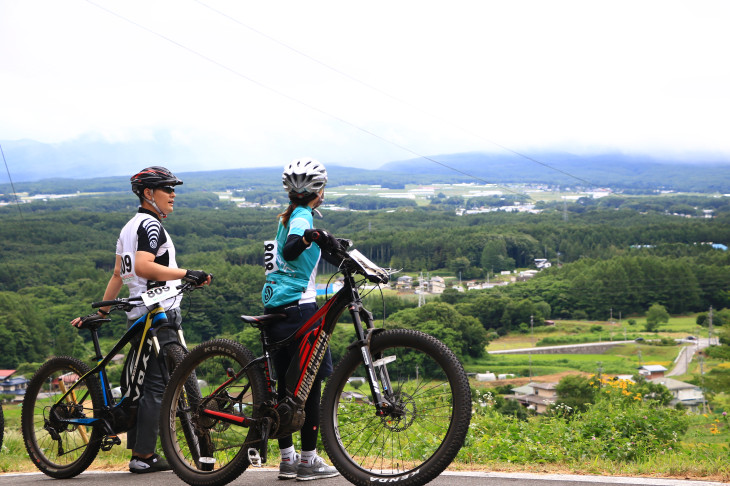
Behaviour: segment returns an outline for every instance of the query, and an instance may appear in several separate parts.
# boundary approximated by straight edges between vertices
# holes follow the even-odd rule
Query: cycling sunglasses
[[[174,186],[161,186],[156,188],[155,188],[163,191],[168,194],[175,192],[175,190]]]

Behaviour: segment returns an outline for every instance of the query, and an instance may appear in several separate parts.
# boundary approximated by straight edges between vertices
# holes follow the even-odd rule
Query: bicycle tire
[[[209,434],[204,434],[198,437],[193,424],[188,420],[185,414],[181,413],[179,416],[181,427],[186,440],[190,447],[191,454],[197,465],[201,467],[199,460],[201,456],[205,457],[210,454]],[[172,374],[185,357],[188,352],[178,343],[169,343],[163,347],[163,354],[168,372]],[[201,394],[194,370],[187,378],[185,382],[185,391],[189,401],[196,403],[200,403],[201,399]],[[179,408],[184,406],[184,402],[179,402]]]
[[[23,402],[21,414],[21,425],[25,446],[32,461],[39,470],[51,477],[59,479],[71,478],[86,470],[96,457],[101,446],[102,430],[98,427],[92,426],[90,435],[86,426],[65,424],[53,419],[48,413],[65,388],[67,380],[63,376],[75,376],[74,381],[88,372],[90,368],[83,362],[75,358],[65,356],[52,358],[42,365],[29,382]],[[95,375],[89,375],[76,387],[63,406],[57,409],[63,418],[87,419],[95,416],[102,410],[103,396],[99,382]]]
[[[198,415],[197,408],[202,405],[209,409],[243,414],[256,418],[267,395],[267,389],[262,370],[258,367],[252,367],[237,380],[226,383],[229,379],[228,370],[238,371],[254,359],[253,353],[239,343],[223,339],[217,339],[200,344],[190,351],[175,369],[163,394],[160,433],[161,443],[167,459],[176,475],[185,482],[194,486],[217,486],[229,483],[242,474],[249,465],[248,448],[256,446],[257,431],[250,429],[245,434],[240,427]],[[209,449],[206,463],[211,470],[201,469],[201,462],[191,451],[182,425],[185,421],[192,424],[198,437],[204,439]],[[195,403],[196,398],[183,393],[186,388],[186,383],[192,374],[202,380],[200,387],[200,403]],[[236,401],[231,397],[241,395]]]
[[[406,486],[420,486],[432,480],[447,468],[462,447],[467,433],[471,416],[471,394],[467,376],[461,364],[449,348],[432,336],[417,330],[385,330],[372,337],[370,348],[374,364],[385,363],[391,384],[390,391],[383,383],[381,373],[376,369],[379,385],[384,396],[390,393],[399,406],[399,412],[383,417],[376,416],[374,405],[367,396],[345,389],[350,378],[366,376],[360,347],[353,348],[343,357],[326,385],[321,406],[321,428],[322,440],[329,458],[341,474],[353,484],[365,486],[380,482],[393,482]]]

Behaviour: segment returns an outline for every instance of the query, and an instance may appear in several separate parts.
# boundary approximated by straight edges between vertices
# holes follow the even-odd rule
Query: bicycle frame
[[[111,412],[120,408],[129,409],[136,404],[141,396],[141,388],[151,351],[155,351],[155,358],[159,357],[161,350],[157,336],[157,329],[168,327],[176,329],[180,344],[186,349],[186,345],[180,326],[168,322],[164,308],[158,305],[146,314],[135,321],[106,356],[102,355],[98,338],[98,329],[102,322],[108,321],[108,319],[101,320],[98,324],[89,326],[96,354],[94,358],[97,362],[96,366],[82,376],[60,396],[49,412],[54,415],[55,408],[71,399],[75,402],[75,390],[79,383],[91,375],[98,374],[104,400],[103,412]],[[135,337],[142,334],[136,353],[126,393],[116,404],[106,372],[106,367],[115,355]],[[108,414],[102,413],[100,417],[57,419],[62,422],[80,425],[91,426],[101,422],[106,426],[108,435],[122,431],[107,422]]]
[[[348,308],[352,317],[357,339],[350,345],[359,347],[363,356],[363,361],[367,368],[370,387],[378,415],[386,415],[391,403],[384,398],[375,376],[375,365],[370,354],[369,343],[372,335],[381,330],[374,328],[372,314],[363,307],[357,286],[353,274],[345,268],[344,273],[344,286],[323,305],[300,329],[284,340],[269,344],[265,329],[261,329],[264,354],[252,361],[216,389],[211,396],[247,372],[251,367],[263,364],[269,394],[275,401],[277,384],[271,377],[270,371],[273,367],[270,353],[302,337],[297,367],[290,367],[286,377],[279,377],[278,387],[285,386],[287,398],[292,399],[297,406],[304,406],[320,366],[324,358],[329,340],[342,313]],[[204,406],[198,411],[202,415],[235,425],[250,426],[258,423],[255,419],[222,411],[209,409]],[[389,390],[387,371],[383,369],[383,382]]]

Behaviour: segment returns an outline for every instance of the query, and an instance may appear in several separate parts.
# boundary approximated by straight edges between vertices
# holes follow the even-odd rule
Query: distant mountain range
[[[683,163],[644,156],[611,153],[596,155],[579,155],[555,152],[525,154],[472,152],[439,155],[387,163],[375,171],[327,164],[332,184],[379,184],[389,187],[401,187],[405,184],[419,184],[467,182],[507,184],[514,183],[534,183],[565,187],[607,187],[640,191],[667,190],[710,193],[715,192],[730,193],[730,159],[713,162]],[[36,181],[54,179],[50,186],[70,192],[96,190],[126,190],[129,175],[114,177],[109,174],[130,174],[143,161],[172,161],[179,167],[203,167],[187,149],[176,145],[173,140],[159,138],[148,142],[116,143],[89,139],[55,144],[46,144],[33,141],[10,141],[0,142],[17,191],[47,186]],[[251,169],[237,169],[180,173],[200,187],[211,189],[278,183],[281,169],[277,166]],[[0,192],[9,192],[7,173],[0,170]]]
[[[549,153],[528,154],[524,156],[514,154],[470,153],[448,154],[431,157],[392,162],[382,166],[381,170],[437,176],[452,177],[456,169],[463,180],[468,180],[467,175],[502,184],[517,183],[541,183],[564,186],[625,188],[654,190],[667,189],[683,191],[714,192],[727,192],[730,188],[730,161],[688,163],[664,160],[643,156],[614,153],[595,155],[580,155],[553,152]]]

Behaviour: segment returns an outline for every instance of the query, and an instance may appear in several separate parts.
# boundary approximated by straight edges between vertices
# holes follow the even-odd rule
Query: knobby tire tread
[[[43,452],[37,441],[34,417],[35,407],[42,387],[53,373],[62,370],[72,371],[81,377],[91,369],[81,360],[67,356],[53,357],[41,366],[30,381],[28,385],[22,407],[21,418],[21,425],[25,446],[31,460],[39,470],[51,477],[58,479],[65,479],[74,477],[86,470],[96,457],[100,449],[102,433],[98,427],[91,427],[89,442],[84,451],[78,459],[68,464],[62,465],[53,463]],[[90,375],[84,380],[88,389],[94,411],[101,410],[103,403],[103,396],[100,384],[95,375]]]
[[[161,442],[167,459],[176,475],[186,483],[195,486],[220,486],[230,483],[241,475],[249,465],[247,447],[243,447],[231,461],[222,468],[210,472],[194,470],[178,457],[174,444],[178,439],[173,433],[170,422],[175,420],[175,414],[171,412],[174,406],[173,402],[181,380],[189,376],[194,369],[211,354],[209,350],[215,348],[217,353],[225,352],[229,357],[233,357],[238,363],[242,367],[254,359],[253,353],[241,344],[227,339],[216,339],[202,343],[190,351],[179,364],[173,373],[163,396],[161,418]],[[257,410],[266,393],[266,387],[263,374],[259,368],[252,368],[248,374],[254,397],[254,404]],[[246,436],[242,433],[242,439],[247,440]],[[247,436],[251,437],[251,430]]]
[[[463,445],[468,429],[471,416],[471,394],[467,376],[456,356],[442,343],[430,335],[414,330],[397,329],[384,331],[373,336],[371,343],[371,351],[373,355],[391,347],[412,347],[425,353],[441,365],[447,376],[452,389],[454,409],[449,428],[440,447],[421,465],[403,473],[390,475],[374,473],[360,467],[354,462],[338,440],[336,435],[337,425],[334,420],[338,398],[351,374],[362,362],[362,355],[359,347],[352,348],[341,360],[326,385],[321,406],[321,433],[326,452],[341,474],[351,483],[361,486],[369,486],[380,483],[394,483],[404,486],[421,486],[434,479],[449,466]],[[417,474],[410,473],[417,470]]]

